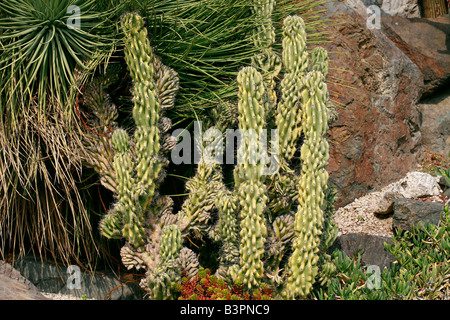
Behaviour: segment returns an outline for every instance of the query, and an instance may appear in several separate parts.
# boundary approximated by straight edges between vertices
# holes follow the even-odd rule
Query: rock
[[[113,289],[117,287],[110,295],[109,300],[138,300],[142,299],[144,291],[139,287],[139,281],[131,283],[125,283],[126,281],[120,281],[111,271],[95,270],[95,273],[85,272],[76,266],[65,267],[60,265],[43,262],[31,256],[23,256],[13,265],[32,283],[42,292],[63,294],[64,295],[70,295],[81,298],[85,295],[87,299],[92,299],[103,300],[108,293]]]
[[[373,212],[377,214],[386,214],[392,212],[395,199],[408,198],[413,198],[438,195],[442,192],[439,186],[439,178],[434,177],[429,174],[421,172],[409,172],[406,177],[393,184],[390,188],[387,189],[380,201],[377,208]]]
[[[20,272],[15,269],[9,264],[4,261],[0,261],[0,300],[51,300],[42,295],[36,287],[28,280],[20,274]]]
[[[331,182],[335,184],[338,190],[336,207],[342,207],[356,199],[402,178],[408,172],[416,169],[423,156],[420,128],[418,102],[421,96],[423,77],[418,67],[380,30],[369,30],[366,25],[366,19],[353,9],[341,2],[335,2],[326,5],[329,17],[340,23],[326,29],[330,32],[331,42],[324,45],[330,56],[329,88],[331,100],[342,106],[338,111],[339,118],[329,128],[330,156],[328,170]],[[356,9],[365,13],[367,8],[362,4]]]
[[[450,157],[450,89],[445,92],[425,100],[419,105],[421,113],[421,126],[422,142],[424,149],[434,153],[438,153]]]
[[[398,0],[394,1],[388,0],[384,0],[382,3],[381,8],[386,14],[391,15],[398,16],[406,18],[419,18],[421,17],[419,5],[417,0]]]
[[[423,94],[423,98],[432,95],[442,88],[448,88],[450,81],[450,19],[447,17],[407,19],[402,17],[381,15],[381,29],[396,45],[402,51],[410,58],[413,63],[417,65],[423,75],[424,83]]]
[[[450,188],[450,181],[443,176],[438,176],[439,180],[439,184],[442,190],[446,191],[447,190]]]
[[[392,243],[391,237],[384,237],[375,235],[360,233],[352,233],[338,236],[335,242],[331,248],[331,250],[338,249],[353,257],[359,250],[363,250],[361,261],[364,265],[377,265],[382,269],[386,267],[389,268],[391,262],[395,261],[395,257],[385,249],[384,244],[387,243]]]
[[[450,188],[449,188],[444,192],[444,196],[449,197],[450,197]]]
[[[441,191],[439,185],[439,178],[423,172],[409,172],[406,177],[402,179],[388,189],[386,193],[394,193],[402,195],[405,198],[411,198],[428,196],[439,195]]]
[[[443,203],[431,202],[421,202],[417,200],[413,199],[398,199],[394,201],[393,210],[394,211],[393,218],[393,228],[397,229],[406,230],[410,231],[413,225],[418,225],[420,222],[424,224],[428,222],[429,223],[436,225],[438,224],[441,218],[441,214],[443,213],[444,205]]]
[[[377,205],[377,207],[373,210],[375,214],[379,214],[384,215],[391,213],[393,210],[393,205],[395,200],[398,199],[404,198],[401,194],[395,193],[388,193],[383,195],[383,197],[381,197],[380,201]]]
[[[390,15],[400,16],[406,18],[420,18],[421,16],[420,12],[420,8],[418,4],[418,0],[398,0],[394,1],[390,0],[363,0],[364,5],[368,7],[372,5],[376,5],[381,9],[383,13]]]

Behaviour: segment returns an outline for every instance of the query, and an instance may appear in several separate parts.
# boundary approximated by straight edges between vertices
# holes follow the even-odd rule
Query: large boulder
[[[422,141],[424,149],[429,151],[429,152],[442,154],[447,157],[450,157],[450,89],[440,94],[425,100],[422,100],[419,106],[421,113],[421,124]]]
[[[361,263],[367,266],[375,265],[381,268],[379,269],[389,268],[391,263],[395,261],[395,257],[385,249],[385,243],[392,244],[392,240],[390,237],[386,237],[369,234],[359,233],[352,233],[338,236],[330,251],[339,250],[344,252],[348,255],[352,257],[360,253],[361,255]]]
[[[359,7],[352,8],[343,2],[327,3],[328,17],[335,20],[338,24],[328,28],[332,41],[325,45],[330,57],[329,89],[332,101],[336,101],[342,107],[338,109],[338,119],[330,127],[330,159],[328,167],[331,182],[337,186],[338,194],[337,207],[341,207],[366,194],[400,179],[408,172],[416,169],[418,163],[424,155],[421,144],[420,122],[418,103],[422,93],[423,79],[420,69],[380,30],[367,28],[367,9],[361,2]]]
[[[37,287],[32,284],[29,280],[22,276],[18,270],[14,269],[11,265],[4,261],[0,261],[0,300],[50,300],[41,294]]]
[[[424,81],[423,97],[427,97],[437,92],[442,88],[448,88],[450,84],[450,21],[449,17],[427,18],[408,19],[398,16],[381,15],[381,29],[395,44],[404,53],[417,65],[423,75]]]
[[[383,194],[374,210],[374,213],[379,214],[387,214],[392,212],[395,199],[409,198],[408,199],[439,195],[441,191],[439,184],[439,178],[423,172],[411,172],[406,175],[406,177],[393,184]]]
[[[393,227],[396,229],[411,231],[412,226],[418,226],[420,222],[423,226],[426,223],[437,225],[440,221],[444,208],[444,204],[437,202],[422,202],[418,200],[402,198],[404,199],[398,199],[394,201]]]

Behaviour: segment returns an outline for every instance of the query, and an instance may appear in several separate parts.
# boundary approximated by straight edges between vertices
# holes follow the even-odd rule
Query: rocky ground
[[[386,192],[390,190],[399,183],[398,181],[383,188],[379,191],[371,193],[356,199],[351,203],[336,210],[335,217],[335,221],[339,228],[339,235],[354,233],[360,233],[386,237],[391,237],[393,234],[393,211],[386,214],[377,214],[377,212]],[[410,198],[422,202],[446,203],[450,198],[441,188],[438,194],[430,195],[426,195]]]
[[[96,300],[98,299],[86,298],[80,298],[73,295],[64,294],[54,293],[48,293],[42,292],[42,295],[47,298],[53,300]]]
[[[356,233],[361,233],[382,236],[391,237],[393,233],[392,226],[393,219],[392,214],[386,215],[376,215],[374,211],[377,204],[386,190],[393,185],[389,185],[379,192],[374,192],[357,199],[344,207],[338,209],[335,214],[335,221],[338,226],[339,230],[338,236],[343,234]]]
[[[379,191],[368,194],[337,210],[334,217],[339,229],[337,242],[340,242],[340,249],[351,253],[356,247],[363,246],[367,252],[363,257],[364,263],[386,266],[392,261],[390,256],[383,250],[383,243],[390,240],[393,233],[394,213],[376,214],[380,209],[380,205],[385,199],[387,194],[401,185],[405,186],[404,178],[383,188]],[[0,261],[0,300],[16,299],[25,300],[98,300],[99,298],[86,297],[64,293],[48,293],[38,289],[29,279],[33,280],[32,273],[26,278],[7,263]],[[450,195],[440,190],[435,194],[425,194],[420,197],[416,197],[417,202],[438,203],[443,204],[450,201]],[[424,180],[431,181],[431,185],[427,186],[424,190],[434,190],[438,179]],[[408,186],[416,190],[421,188],[410,181]],[[424,173],[419,173],[427,178],[432,177]],[[115,284],[108,283],[107,287],[115,286]],[[27,262],[27,269],[32,263]],[[84,287],[83,292],[89,292]],[[406,187],[403,191],[409,192]],[[28,275],[29,270],[23,273]]]

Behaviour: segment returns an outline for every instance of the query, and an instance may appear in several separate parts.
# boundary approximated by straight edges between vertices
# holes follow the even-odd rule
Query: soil
[[[335,221],[339,229],[338,235],[352,233],[362,233],[374,235],[391,237],[393,234],[392,221],[393,223],[393,215],[392,213],[385,215],[374,214],[374,209],[377,203],[381,198],[385,191],[395,184],[394,183],[384,187],[381,191],[371,193],[355,200],[344,207],[337,209],[334,216]],[[450,198],[441,193],[440,195],[417,198],[414,199],[424,202],[430,201],[435,202],[445,203],[450,200]]]

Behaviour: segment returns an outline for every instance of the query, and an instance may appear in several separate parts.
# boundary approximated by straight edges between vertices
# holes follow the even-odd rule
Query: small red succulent
[[[237,280],[231,287],[222,279],[211,274],[209,269],[200,268],[196,276],[189,278],[184,275],[181,280],[181,284],[174,284],[174,291],[180,293],[179,300],[268,300],[272,299],[272,294],[273,290],[269,288],[266,284],[263,284],[260,289],[257,289],[250,293],[243,289],[243,284]]]

